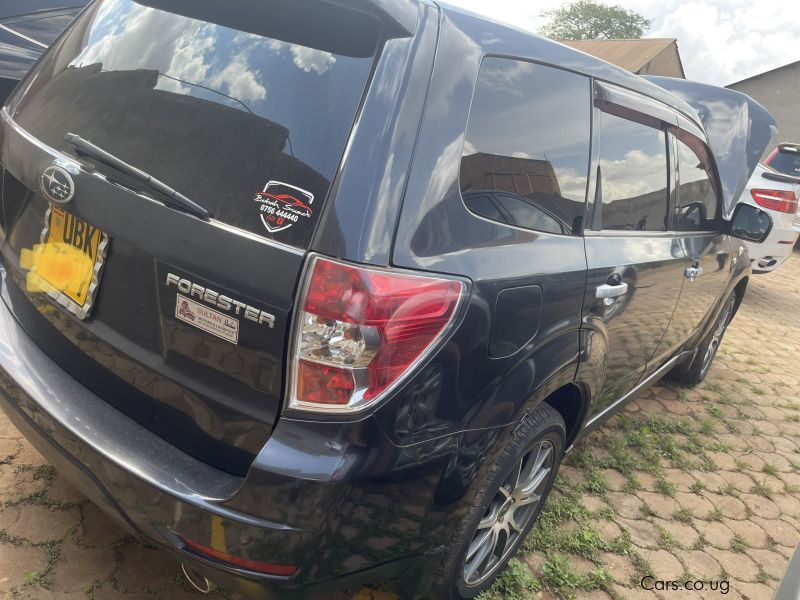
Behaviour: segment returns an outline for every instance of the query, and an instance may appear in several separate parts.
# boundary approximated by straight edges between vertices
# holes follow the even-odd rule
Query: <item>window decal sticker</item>
[[[260,219],[268,231],[273,234],[290,228],[294,225],[299,223],[304,225],[310,222],[313,211],[312,205],[314,200],[314,194],[292,185],[277,181],[269,181],[261,192],[256,193],[254,200],[259,203]]]

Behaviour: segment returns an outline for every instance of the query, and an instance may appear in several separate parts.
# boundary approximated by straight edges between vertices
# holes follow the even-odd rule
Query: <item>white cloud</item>
[[[242,53],[235,56],[231,62],[221,71],[213,76],[209,81],[211,87],[217,87],[222,90],[227,90],[228,95],[242,102],[254,102],[267,99],[267,90],[260,82],[261,73],[250,66],[246,54]]]
[[[800,59],[800,12],[796,0],[773,0],[758,2],[750,0],[680,0],[656,3],[651,0],[607,0],[611,4],[618,4],[638,12],[654,22],[646,37],[673,37],[677,39],[687,78],[712,84],[725,85]],[[557,0],[543,0],[533,3],[528,0],[498,0],[488,3],[483,0],[447,0],[452,4],[534,32],[547,21],[540,13],[564,3]]]
[[[664,153],[649,155],[639,149],[628,151],[623,160],[616,160],[600,159],[600,165],[603,176],[603,202],[610,202],[617,199],[634,198],[644,194],[666,188],[666,158]]]
[[[288,48],[293,58],[293,63],[299,68],[307,73],[314,72],[319,75],[323,74],[335,64],[337,58],[329,52],[322,51],[307,47],[283,42],[276,40],[270,41],[270,48],[274,51],[278,53]]]

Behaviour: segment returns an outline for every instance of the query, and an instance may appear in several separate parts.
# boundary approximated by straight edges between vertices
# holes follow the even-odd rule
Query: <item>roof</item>
[[[800,61],[794,61],[794,62],[783,65],[755,75],[750,76],[744,79],[729,84],[725,87],[731,87],[750,80],[760,78],[764,76],[780,70],[793,67],[800,66]]]
[[[639,71],[662,52],[677,42],[675,38],[647,38],[645,39],[603,39],[581,40],[558,40],[564,44],[587,53],[635,73]]]

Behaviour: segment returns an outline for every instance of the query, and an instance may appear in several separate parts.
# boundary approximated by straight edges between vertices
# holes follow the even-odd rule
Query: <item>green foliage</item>
[[[535,598],[541,587],[540,583],[535,579],[526,565],[515,558],[510,560],[490,589],[479,596],[477,600],[529,600]]]
[[[554,39],[638,39],[644,36],[653,22],[635,12],[616,5],[609,5],[592,0],[577,0],[576,2],[547,11],[541,15],[550,18],[550,22],[539,30],[541,34]]]

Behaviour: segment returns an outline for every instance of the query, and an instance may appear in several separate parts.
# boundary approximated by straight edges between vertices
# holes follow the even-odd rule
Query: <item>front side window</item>
[[[514,59],[487,57],[481,66],[462,153],[460,180],[462,195],[468,208],[483,217],[518,227],[557,234],[578,234],[582,229],[589,159],[591,98],[589,78],[554,68]]]
[[[718,198],[711,174],[707,150],[700,140],[688,134],[677,133],[676,142],[679,170],[679,189],[675,228],[679,231],[704,231],[713,229],[718,215]]]
[[[602,228],[608,230],[635,231],[665,231],[667,227],[668,187],[668,174],[665,131],[604,112],[598,112],[600,124],[599,142],[600,174],[602,201]]]

